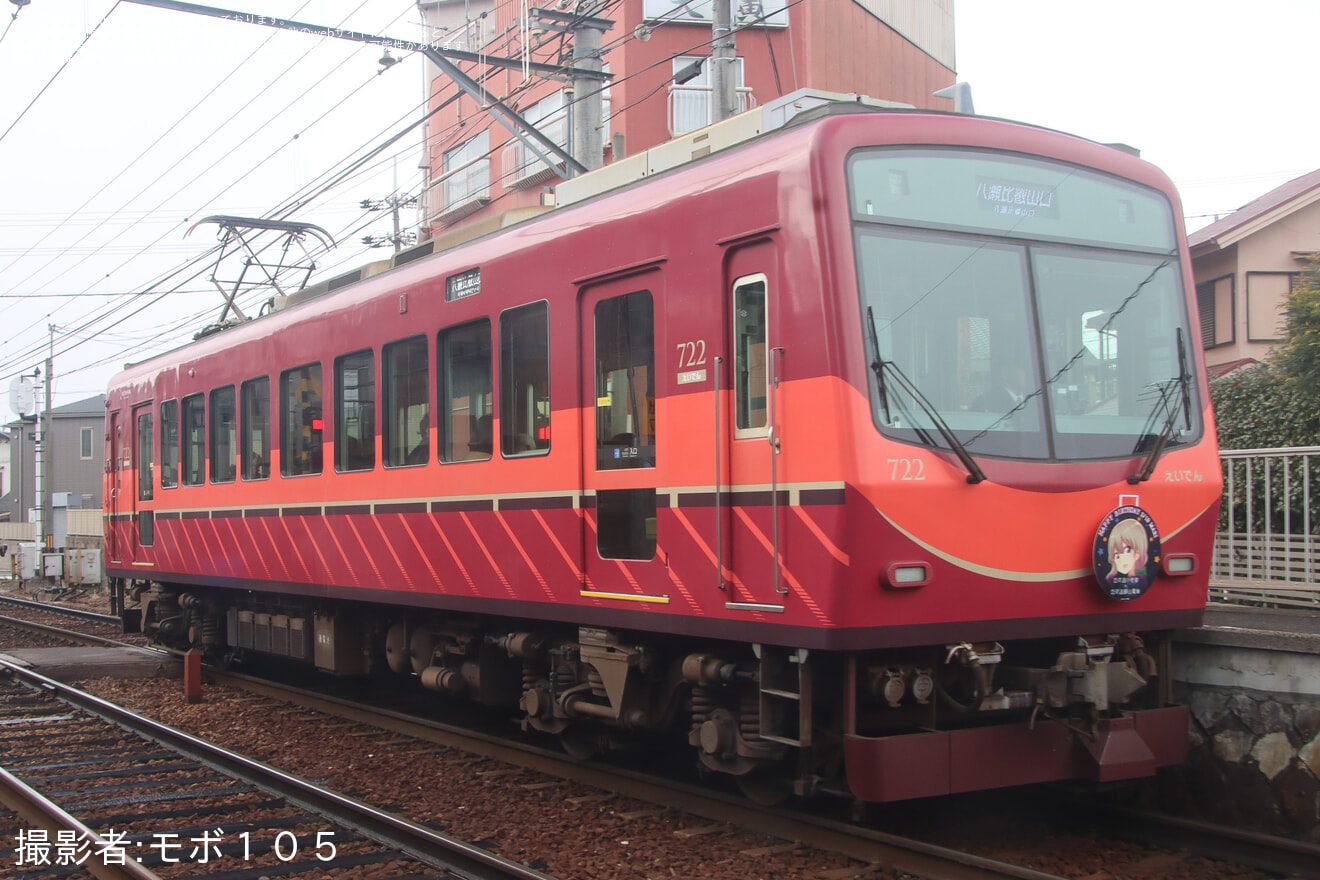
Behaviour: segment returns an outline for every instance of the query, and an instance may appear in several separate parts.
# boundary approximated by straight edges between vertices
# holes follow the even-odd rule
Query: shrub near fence
[[[1276,449],[1221,450],[1224,490],[1211,575],[1212,598],[1266,601],[1276,604],[1320,604],[1320,553],[1314,532],[1320,524],[1320,446]]]

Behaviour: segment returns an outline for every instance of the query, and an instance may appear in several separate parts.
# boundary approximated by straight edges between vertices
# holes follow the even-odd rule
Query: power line
[[[54,82],[114,11],[118,7],[120,0],[115,0],[115,4],[106,13],[93,29],[89,32],[60,67],[33,98],[18,116],[0,136],[1,143]],[[12,26],[13,18],[10,23]]]

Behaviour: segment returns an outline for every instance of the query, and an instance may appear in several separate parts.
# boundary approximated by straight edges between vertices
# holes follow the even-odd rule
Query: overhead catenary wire
[[[5,39],[25,4],[21,3],[15,3],[16,8],[6,24],[3,32],[0,32],[0,44]]]
[[[442,144],[490,127],[489,120],[473,129],[470,118],[465,122],[437,131],[432,131],[423,146],[429,151],[436,144]],[[355,169],[363,169],[370,166],[370,156],[360,156],[347,166],[342,165],[335,175],[322,178],[323,186],[317,188],[320,192],[351,179]],[[282,203],[278,212],[271,212],[273,216],[289,216],[316,199],[316,195],[304,192]],[[543,79],[533,78],[520,86],[506,91],[506,95],[517,95],[542,86]],[[148,289],[133,295],[134,299],[156,293],[160,288],[156,284]],[[550,47],[552,51],[564,51],[564,41],[561,34]],[[121,320],[127,319],[123,309],[115,309],[113,313],[106,311],[107,317],[112,315]],[[486,82],[499,75],[499,71],[485,71],[481,77]],[[515,39],[516,35],[506,34],[498,41],[508,46]],[[514,190],[507,190],[491,200],[496,203],[513,194]],[[695,44],[685,52],[691,52],[710,42],[705,39]],[[196,319],[194,315],[179,320],[179,328]],[[363,228],[376,218],[368,214],[358,228]],[[388,145],[376,149],[373,155],[380,155],[388,149]],[[462,100],[462,94],[453,94],[449,100]],[[491,181],[492,186],[499,186],[501,179]],[[652,67],[668,63],[666,58]],[[153,339],[158,341],[161,334],[152,334]],[[497,151],[493,149],[487,153],[488,158]],[[345,257],[345,261],[355,259],[351,255]],[[413,122],[412,127],[416,127],[421,122]],[[140,307],[131,314],[140,313]],[[381,161],[389,162],[388,156]],[[351,223],[344,228],[351,228]]]
[[[67,214],[64,222],[68,223],[83,215],[84,209],[111,186],[114,181],[144,160],[146,156],[181,125],[202,107],[204,103],[232,78],[275,38],[276,34],[269,34],[267,38],[232,69],[152,142],[139,153],[114,175],[110,175],[104,185],[89,197],[77,208]],[[64,224],[58,224],[32,246],[34,248],[44,242]],[[99,228],[125,209],[112,212],[100,223],[96,223],[94,228]],[[141,191],[139,196],[161,179],[164,173]],[[12,261],[1,269],[2,273],[17,261]],[[311,2],[309,0],[299,8],[299,12]],[[273,79],[266,88],[273,84]],[[136,195],[130,202],[136,199]]]
[[[255,95],[247,100],[251,101],[255,100],[272,88],[275,82],[287,75],[298,63],[306,58],[316,47],[310,48],[301,56],[285,68],[282,72],[272,79],[261,89]],[[209,172],[210,168],[202,168],[194,177],[178,187],[171,193],[159,202],[150,210],[154,211],[158,210],[176,196],[183,192],[189,186]],[[224,129],[238,114],[242,112],[242,108],[234,111],[230,116],[219,123],[207,134],[202,136],[200,140],[204,143],[215,136],[218,132]],[[140,189],[138,194],[129,200],[130,204],[143,195],[163,179],[172,169],[167,167],[150,183]],[[52,258],[36,270],[17,283],[22,284],[29,280],[57,258]],[[222,195],[237,185],[238,181],[246,178],[247,174],[243,174],[238,180],[234,181],[217,195],[212,197],[212,201]],[[58,279],[74,269],[74,264],[69,264],[71,265],[58,275],[53,278],[47,279],[46,283],[48,284]],[[316,86],[314,85],[303,91],[301,95],[294,99],[295,101],[307,95]],[[255,134],[270,124],[271,119],[267,119],[257,130],[248,135]],[[95,228],[79,238],[75,245],[83,241],[95,231]],[[227,80],[241,67],[246,64],[248,59],[243,60],[230,75],[224,79]],[[147,246],[153,246],[163,239],[169,232],[167,231]],[[194,104],[193,108],[186,113],[183,118],[185,118],[189,115],[201,105],[201,100],[198,103]],[[125,233],[123,231],[109,240],[114,241]],[[214,93],[215,89],[208,93],[207,97]],[[358,8],[359,9],[365,4],[365,0]],[[286,105],[286,109],[291,105]],[[203,97],[202,101],[206,100]],[[271,157],[267,157],[267,160]]]
[[[0,366],[1,370],[11,365],[15,359],[24,359],[30,356],[31,352],[7,352],[4,358],[4,363]],[[112,313],[108,310],[101,313],[106,316]]]
[[[48,80],[31,100],[0,136],[0,143],[8,136],[71,62],[87,44],[118,6],[121,0],[115,0],[115,4],[106,13],[93,29],[85,35],[83,39],[71,54]]]

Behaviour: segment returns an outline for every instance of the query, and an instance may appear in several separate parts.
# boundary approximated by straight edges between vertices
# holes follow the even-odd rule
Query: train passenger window
[[[281,474],[287,476],[319,474],[323,468],[323,445],[322,372],[320,362],[285,370],[281,375]]]
[[[237,468],[237,421],[235,391],[233,384],[210,391],[211,419],[210,424],[210,479],[212,483],[234,482]]]
[[[425,336],[417,336],[386,345],[383,350],[382,372],[383,390],[383,440],[386,466],[421,465],[430,461],[429,409],[429,380],[428,345]]]
[[[758,275],[740,279],[734,283],[734,353],[735,423],[738,430],[763,429],[767,427],[768,378],[767,373],[767,326],[766,281],[764,276]]]
[[[550,417],[548,327],[548,305],[543,301],[507,311],[501,316],[500,391],[501,451],[506,456],[523,455],[548,451],[550,446]]]
[[[335,469],[339,472],[372,470],[375,466],[375,404],[374,353],[369,349],[336,358],[335,365],[336,397],[335,450]]]
[[[161,484],[163,488],[178,487],[179,473],[179,412],[177,399],[162,402],[160,410],[161,434],[160,460]]]
[[[182,427],[183,433],[182,456],[182,483],[188,486],[195,486],[204,484],[205,468],[205,432],[204,395],[197,394],[182,399]]]
[[[617,490],[599,490],[596,497],[597,545],[599,555],[606,559],[650,560],[656,555],[656,493],[654,489],[621,489]]]
[[[137,461],[138,483],[138,501],[149,501],[153,499],[153,455],[154,451],[153,422],[153,416],[148,410],[139,414],[137,420],[137,430],[138,452]]]
[[[144,408],[137,416],[137,449],[138,501],[149,501],[153,500],[153,459],[154,451],[153,416],[149,408]],[[138,539],[139,546],[152,546],[154,542],[154,510],[137,510]]]
[[[597,469],[653,468],[656,464],[655,423],[655,391],[653,302],[650,292],[642,291],[600,301],[595,308],[596,426]]]
[[[247,480],[269,479],[271,454],[270,441],[270,379],[265,376],[243,382],[240,392],[242,412],[242,427],[240,453],[242,479]]]
[[[437,426],[440,461],[451,462],[491,459],[493,450],[493,409],[491,324],[488,319],[478,321],[441,331],[438,337],[438,395],[440,417]]]

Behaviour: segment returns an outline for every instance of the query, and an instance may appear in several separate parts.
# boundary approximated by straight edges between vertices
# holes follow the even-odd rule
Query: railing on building
[[[1274,449],[1222,450],[1220,454],[1224,480],[1224,492],[1211,569],[1210,601],[1243,602],[1302,607],[1320,607],[1320,546],[1315,533],[1320,523],[1320,446]]]

